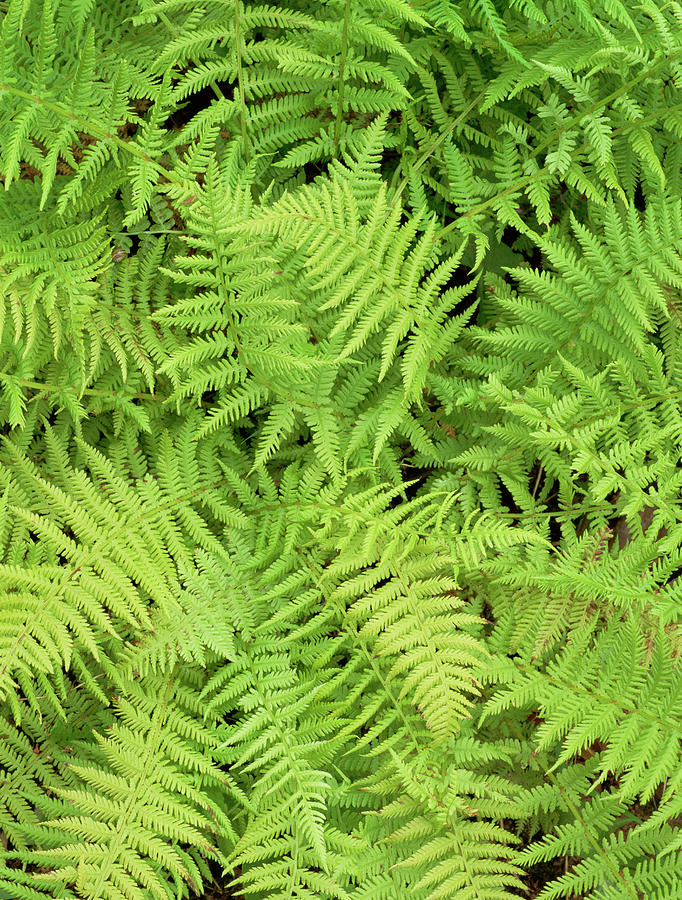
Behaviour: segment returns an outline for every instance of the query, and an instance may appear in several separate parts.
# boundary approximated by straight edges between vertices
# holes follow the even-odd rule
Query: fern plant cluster
[[[167,900],[212,895],[259,900],[508,900],[515,897],[662,900],[682,899],[682,503],[682,4],[672,0],[124,0],[0,0],[0,752],[0,899]]]

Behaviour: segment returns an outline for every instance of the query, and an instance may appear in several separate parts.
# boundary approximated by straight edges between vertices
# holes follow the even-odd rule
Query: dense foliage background
[[[300,900],[506,900],[513,897],[673,900],[682,898],[682,670],[681,666],[682,476],[682,5],[663,0],[281,0],[0,0],[0,684],[0,897],[9,899],[164,900],[194,896]]]

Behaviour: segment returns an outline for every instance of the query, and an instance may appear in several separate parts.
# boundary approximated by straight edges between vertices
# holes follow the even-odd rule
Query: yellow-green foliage
[[[541,899],[678,900],[682,897],[682,675],[678,626],[682,609],[682,5],[672,0],[281,0],[0,0],[0,615],[0,900],[167,900],[201,896],[215,879],[228,897],[266,900],[510,900],[531,887]]]

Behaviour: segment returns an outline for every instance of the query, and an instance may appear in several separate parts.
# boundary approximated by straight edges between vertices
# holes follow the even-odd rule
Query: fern
[[[258,900],[507,900],[525,893],[542,898],[676,898],[680,879],[680,633],[682,386],[680,382],[682,10],[678,3],[556,0],[314,0],[267,4],[256,0],[8,0],[0,4],[0,739],[0,898],[167,900],[214,894]]]

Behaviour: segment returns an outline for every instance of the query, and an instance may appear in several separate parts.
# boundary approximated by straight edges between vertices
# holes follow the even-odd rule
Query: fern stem
[[[360,627],[357,622],[350,621],[346,609],[325,583],[328,574],[319,563],[315,564],[308,558],[303,556],[302,550],[296,549],[296,553],[301,561],[311,573],[326,601],[334,605],[340,618],[341,627],[349,634],[354,646],[359,646],[382,689],[401,719],[407,735],[409,735],[414,751],[419,753],[420,745],[419,740],[414,731],[412,723],[406,715],[401,698],[397,696],[381,671],[367,642],[360,634]]]
[[[434,152],[457,127],[465,122],[472,111],[484,97],[487,91],[486,86],[466,107],[434,140],[421,155],[410,169],[411,173],[418,171],[426,161]],[[403,177],[396,189],[395,195],[389,204],[389,209],[393,208],[409,182],[407,178]],[[447,226],[441,229],[442,234],[451,226]],[[400,171],[400,166],[396,171]]]
[[[182,30],[175,27],[163,10],[157,10],[158,17],[166,26],[170,32],[176,39],[181,36]],[[217,99],[225,99],[225,96],[215,80],[211,80],[208,85],[210,87]]]
[[[169,714],[169,703],[174,687],[174,679],[172,675],[165,686],[165,690],[154,709],[149,732],[146,736],[146,752],[141,764],[135,785],[113,827],[113,837],[101,859],[97,879],[92,889],[92,896],[100,896],[123,849],[130,821],[135,821],[139,808],[143,805],[151,779],[149,771],[156,760],[157,753],[163,738],[163,726]]]
[[[660,61],[594,104],[589,109],[579,112],[568,122],[558,127],[542,142],[537,145],[529,155],[529,159],[534,159],[542,152],[553,145],[560,133],[568,131],[580,124],[584,117],[597,112],[622,96],[627,96],[632,88],[676,57],[682,54],[681,50]],[[461,219],[467,218],[494,205],[496,201],[531,184],[547,172],[546,165],[530,176],[525,176],[484,201],[472,207],[466,212],[458,216],[439,232],[440,238],[455,229]],[[671,107],[667,107],[663,110],[657,111],[647,118],[655,119],[661,115],[670,115]],[[576,155],[590,148],[590,143],[586,141],[572,152]],[[630,122],[614,130],[614,135],[633,127]],[[646,121],[646,117],[636,122],[640,127]]]
[[[341,54],[339,62],[338,76],[339,84],[338,88],[337,109],[334,134],[335,152],[338,153],[343,115],[343,109],[345,82],[345,71],[348,48],[348,30],[350,19],[351,0],[345,0],[344,11],[344,15],[341,39]]]
[[[574,804],[565,787],[559,784],[550,772],[545,772],[548,778],[558,790],[569,809],[581,826],[586,838],[597,854],[604,860],[605,864],[614,877],[622,883],[629,896],[634,900],[639,900],[639,895],[629,879],[625,875],[622,870],[618,869],[607,852],[592,833],[583,818],[578,807]]]
[[[628,715],[636,714],[666,732],[677,732],[682,738],[682,725],[676,717],[665,718],[649,711],[649,709],[639,707],[611,697],[577,683],[554,676],[549,671],[541,671],[535,666],[527,664],[519,659],[515,658],[511,661],[515,669],[526,675],[533,676],[540,674],[543,679],[554,687],[566,691],[566,689],[589,699],[594,703],[612,706],[619,712]]]
[[[226,482],[227,478],[221,478],[200,488],[196,488],[185,495],[176,497],[169,501],[146,510],[134,518],[124,518],[123,525],[114,531],[107,533],[104,540],[98,538],[89,547],[87,553],[68,569],[64,568],[64,574],[52,583],[50,592],[46,592],[39,607],[34,613],[34,617],[37,622],[43,612],[57,598],[75,576],[89,565],[96,557],[98,551],[104,546],[110,546],[116,537],[129,531],[132,525],[138,524],[148,519],[157,513],[166,509],[171,509]],[[18,635],[11,648],[3,652],[4,659],[0,668],[0,679],[5,676],[22,643],[30,639],[31,630],[29,621],[26,626]],[[3,465],[16,465],[16,458],[11,457],[2,459]],[[8,568],[5,564],[0,563],[0,573]],[[10,506],[11,511],[19,512],[18,508]]]
[[[237,87],[238,91],[240,108],[239,113],[241,134],[244,150],[245,161],[249,163],[251,156],[250,140],[247,125],[246,104],[243,79],[242,56],[241,15],[241,0],[235,0],[235,47],[237,66]]]
[[[165,178],[167,182],[178,186],[187,191],[191,191],[191,184],[172,171],[165,168],[156,160],[137,147],[134,141],[127,141],[97,123],[75,113],[60,104],[53,102],[42,97],[20,89],[4,82],[0,82],[0,94],[4,92],[43,107],[53,113],[80,125],[84,131],[93,136],[110,142],[119,148],[154,167],[160,177]],[[9,179],[5,183],[6,191],[9,187]]]
[[[17,97],[42,106],[54,113],[81,125],[91,134],[108,140],[140,159],[157,166],[166,177],[171,174],[147,154],[137,148],[134,142],[125,141],[116,134],[56,103],[51,102],[43,97],[29,93],[4,82],[0,82],[0,92],[5,92]],[[176,178],[177,183],[185,184],[181,180]]]
[[[603,858],[607,867],[617,880],[622,882],[632,900],[639,900],[639,896],[629,879],[626,879],[621,870],[617,869],[612,862],[609,855],[594,836],[585,822],[578,808],[573,802],[564,786],[560,785],[551,771],[543,771],[544,776],[549,780],[558,791],[569,809],[581,826],[587,840],[598,855]],[[524,739],[517,724],[509,722],[512,731],[520,742]]]
[[[219,278],[225,304],[227,308],[228,322],[229,330],[235,347],[235,351],[240,360],[248,369],[242,353],[233,310],[229,300],[229,289],[225,276],[224,267],[221,263],[218,267]],[[213,201],[213,194],[209,194],[210,205],[209,209],[213,230],[213,236],[219,235],[219,219],[217,215]],[[221,251],[220,242],[216,239],[216,254],[219,260]]]
[[[42,394],[58,393],[68,388],[75,390],[79,390],[74,384],[64,385],[60,385],[30,380],[13,374],[0,373],[0,380],[9,380],[23,387],[37,391],[36,397]],[[85,388],[82,393],[93,396],[111,397],[116,397],[116,392],[92,388]],[[131,399],[150,399],[155,400],[157,396],[150,392],[142,392],[127,395]]]
[[[291,898],[295,897],[294,893],[298,880],[298,868],[299,846],[299,830],[296,828],[295,839],[295,847],[292,856],[291,879],[290,878],[289,894]]]

